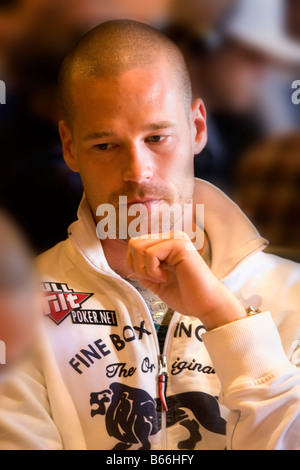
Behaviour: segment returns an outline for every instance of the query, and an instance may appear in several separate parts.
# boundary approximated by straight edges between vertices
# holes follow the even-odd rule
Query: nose
[[[137,146],[133,146],[126,150],[126,157],[124,160],[124,165],[122,173],[122,177],[125,182],[130,182],[140,183],[143,181],[151,179],[153,175],[153,171],[152,166],[151,157],[148,152],[144,149]]]

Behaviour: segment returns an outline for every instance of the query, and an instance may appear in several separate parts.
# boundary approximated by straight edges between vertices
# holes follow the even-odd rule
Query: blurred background
[[[0,105],[0,206],[5,207],[19,223],[31,242],[37,254],[66,238],[68,225],[74,220],[82,192],[79,176],[70,172],[63,161],[57,124],[62,116],[57,90],[57,73],[63,57],[85,32],[101,22],[116,18],[130,18],[147,23],[164,32],[176,42],[184,54],[191,74],[194,97],[202,97],[208,110],[208,143],[203,152],[195,157],[195,175],[215,184],[236,201],[270,243],[268,251],[300,261],[300,107],[292,104],[292,82],[300,79],[300,0],[0,0],[0,79],[6,82],[6,105]]]

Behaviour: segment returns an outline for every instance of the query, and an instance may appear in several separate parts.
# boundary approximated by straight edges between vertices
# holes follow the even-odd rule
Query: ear
[[[206,110],[203,101],[200,99],[196,99],[192,106],[191,110],[192,116],[192,126],[194,141],[194,153],[195,155],[201,152],[205,146],[207,142],[207,138],[206,115]]]
[[[62,144],[63,150],[64,159],[66,163],[71,170],[75,172],[79,172],[79,171],[76,160],[74,154],[74,150],[72,133],[67,123],[67,122],[63,120],[59,122],[59,132]]]

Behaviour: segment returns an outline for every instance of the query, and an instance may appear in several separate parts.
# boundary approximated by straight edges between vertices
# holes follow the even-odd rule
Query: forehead
[[[168,119],[176,117],[180,118],[184,111],[184,101],[181,96],[182,92],[174,73],[170,73],[170,67],[158,63],[157,67],[145,68],[133,68],[116,76],[110,77],[102,77],[90,79],[75,78],[72,85],[73,97],[74,120],[80,120],[81,125],[94,119],[98,121],[131,121],[135,123],[149,119]]]

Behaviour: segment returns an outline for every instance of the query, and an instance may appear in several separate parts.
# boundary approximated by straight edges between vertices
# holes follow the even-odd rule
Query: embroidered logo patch
[[[45,294],[45,301],[44,314],[47,316],[58,325],[71,314],[72,324],[104,325],[117,326],[116,312],[112,310],[82,310],[82,304],[93,295],[93,293],[75,292],[64,283],[46,282],[43,283]]]
[[[81,309],[81,305],[89,298],[93,295],[92,293],[74,292],[74,290],[69,288],[66,283],[60,283],[47,282],[43,283],[45,292],[45,314],[58,325],[73,311],[77,311]]]
[[[86,310],[79,309],[71,311],[71,316],[73,324],[85,324],[100,325],[104,325],[117,326],[116,312],[112,310]]]

